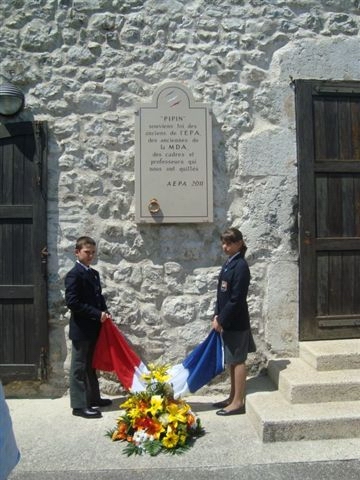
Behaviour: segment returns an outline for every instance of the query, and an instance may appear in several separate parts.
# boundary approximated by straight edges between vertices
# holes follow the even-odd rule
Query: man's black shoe
[[[86,408],[74,408],[72,412],[74,416],[79,416],[85,418],[101,418],[102,416],[101,412],[90,407]]]
[[[95,402],[93,402],[91,403],[91,407],[104,407],[112,405],[112,400],[110,399],[102,399],[102,398]]]

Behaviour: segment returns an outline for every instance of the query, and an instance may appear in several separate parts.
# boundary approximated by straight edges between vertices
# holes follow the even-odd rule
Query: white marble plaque
[[[213,222],[212,145],[211,126],[211,118],[208,105],[194,101],[191,93],[183,84],[172,82],[159,87],[154,93],[152,103],[140,105],[136,113],[135,133],[136,155],[135,185],[136,193],[136,222],[143,223]]]

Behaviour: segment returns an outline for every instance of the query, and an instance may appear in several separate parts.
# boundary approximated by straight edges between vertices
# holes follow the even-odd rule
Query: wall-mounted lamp
[[[0,115],[7,116],[11,116],[16,114],[20,112],[24,106],[25,99],[23,92],[19,88],[7,83],[4,84],[0,85]]]

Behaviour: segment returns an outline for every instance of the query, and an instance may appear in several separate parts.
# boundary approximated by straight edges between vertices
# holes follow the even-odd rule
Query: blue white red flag
[[[142,373],[149,373],[146,365],[134,351],[124,336],[112,321],[108,320],[102,324],[93,359],[93,368],[104,371],[115,372],[119,380],[126,389],[133,392],[143,391],[146,385],[142,377]],[[168,372],[170,376],[168,383],[172,384],[175,397],[195,392],[224,370],[224,363],[223,344],[220,334],[212,330],[206,339],[189,354],[182,363],[171,367]]]
[[[173,386],[175,398],[187,393],[194,393],[209,382],[224,370],[224,358],[223,343],[220,334],[213,329],[206,339],[200,344],[187,356],[183,362],[170,368],[169,372],[170,378],[169,382]]]
[[[134,392],[145,390],[145,383],[141,375],[149,371],[140,358],[131,347],[125,337],[114,323],[110,320],[106,320],[101,326],[99,337],[95,349],[93,357],[93,368],[104,371],[111,372],[115,372],[119,380],[125,389]]]

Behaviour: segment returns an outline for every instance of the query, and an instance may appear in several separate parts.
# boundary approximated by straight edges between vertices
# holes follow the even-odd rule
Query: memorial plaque
[[[143,223],[213,222],[212,147],[211,118],[208,106],[194,101],[191,93],[184,85],[173,82],[159,87],[154,93],[152,103],[140,105],[136,113],[135,131],[136,155],[135,185],[136,193],[136,222]]]

